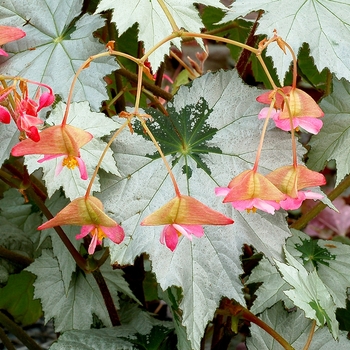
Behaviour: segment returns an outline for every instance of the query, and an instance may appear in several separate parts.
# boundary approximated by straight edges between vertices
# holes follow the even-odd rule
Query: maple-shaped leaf
[[[310,142],[311,150],[309,153],[308,166],[314,170],[321,170],[325,167],[326,163],[332,159],[336,161],[337,170],[336,187],[344,177],[350,173],[350,165],[348,145],[350,141],[350,83],[344,79],[340,80],[335,78],[333,81],[333,90],[332,94],[328,96],[321,101],[320,106],[326,115],[322,119],[324,124],[319,134],[312,137]]]
[[[256,297],[250,310],[255,314],[258,314],[274,305],[279,301],[283,301],[285,306],[288,308],[293,308],[293,303],[289,299],[283,292],[284,291],[290,289],[290,285],[283,279],[275,266],[271,264],[272,263],[263,257],[258,266],[255,267],[252,272],[248,279],[247,284],[256,283],[262,283],[259,287],[255,293]]]
[[[88,101],[76,103],[71,104],[67,123],[73,126],[86,131],[92,134],[94,138],[80,149],[81,157],[84,161],[86,165],[89,179],[93,173],[103,151],[106,145],[100,138],[119,128],[120,124],[107,117],[102,113],[91,112]],[[38,164],[38,160],[42,158],[42,155],[31,155],[25,157],[25,162],[28,168],[30,174],[40,167],[42,167],[44,173],[43,178],[45,181],[49,197],[53,195],[54,192],[62,187],[66,196],[72,200],[84,195],[90,180],[83,180],[77,167],[73,169],[64,166],[62,170],[57,176],[55,173],[58,163],[62,162],[62,158],[55,158]],[[59,125],[62,121],[66,105],[60,101],[57,105],[50,116],[47,120],[47,124]],[[101,168],[114,174],[119,175],[119,173],[112,155],[112,151],[108,150],[106,155],[101,164]],[[92,187],[92,191],[98,191],[100,187],[97,177]]]
[[[41,222],[41,217],[40,213],[33,210],[33,205],[29,203],[28,204],[23,196],[17,189],[12,188],[3,193],[3,197],[0,201],[1,216],[5,218],[12,223],[22,230],[26,237],[30,238],[34,243],[35,239],[35,233],[38,232],[37,229]]]
[[[99,13],[110,9],[113,10],[112,21],[116,23],[116,26],[120,35],[135,23],[139,23],[139,40],[144,42],[144,47],[146,52],[167,36],[173,32],[172,26],[167,18],[158,1],[152,0],[120,0],[116,2],[113,0],[101,0],[95,12]],[[164,3],[179,29],[183,28],[188,31],[199,33],[203,25],[201,21],[197,10],[193,4],[197,1],[189,0],[165,0]],[[154,70],[158,68],[159,64],[164,60],[164,55],[168,54],[171,43],[167,42],[150,55],[149,60]],[[202,4],[219,8],[226,9],[226,7],[216,0],[200,0]],[[172,42],[180,47],[180,39],[173,39]]]
[[[0,13],[2,24],[23,28],[27,35],[19,41],[13,42],[6,45],[6,50],[10,55],[9,60],[1,59],[1,73],[5,75],[22,76],[28,79],[45,83],[52,87],[55,94],[59,94],[63,100],[67,98],[69,87],[76,72],[83,62],[91,56],[104,51],[105,47],[94,38],[92,33],[104,25],[104,19],[99,16],[93,16],[86,14],[79,18],[83,2],[82,0],[73,0],[65,3],[59,0],[38,0],[28,5],[27,0],[5,0],[1,2]],[[73,101],[89,100],[93,109],[98,111],[102,101],[108,98],[103,77],[119,67],[113,58],[102,58],[97,63],[92,62],[89,68],[84,70],[79,78],[74,91]]]
[[[350,277],[348,272],[350,268],[349,256],[350,254],[350,246],[339,242],[327,240],[313,240],[302,232],[296,230],[292,230],[293,236],[287,240],[286,247],[291,254],[309,270],[316,269],[318,275],[328,290],[338,308],[346,308],[347,290],[350,286]]]
[[[295,53],[298,53],[300,47],[305,43],[309,44],[311,54],[319,71],[327,67],[336,74],[339,79],[343,77],[350,81],[350,59],[347,48],[348,46],[346,39],[350,34],[350,24],[348,20],[350,16],[350,3],[346,0],[333,1],[325,0],[311,0],[307,1],[301,0],[292,1],[286,0],[277,0],[273,1],[267,0],[236,0],[228,11],[222,22],[227,22],[235,19],[240,16],[244,16],[252,11],[261,10],[265,12],[259,20],[259,24],[256,34],[265,34],[270,38],[273,34],[272,30],[276,29],[278,34],[291,46]],[[289,69],[292,58],[290,54],[285,55],[283,51],[276,45],[270,45],[267,50],[267,54],[272,56],[280,81],[283,82],[285,74]]]
[[[77,329],[81,330],[90,329],[93,317],[93,313],[102,321],[105,326],[111,327],[111,322],[100,290],[92,274],[85,274],[80,271],[75,272],[66,294],[57,259],[53,257],[51,250],[43,250],[42,255],[38,258],[26,269],[36,275],[37,277],[34,283],[34,297],[40,299],[44,313],[46,323],[52,318],[54,318],[55,332],[62,332],[68,330]],[[102,275],[107,275],[114,274],[106,279],[106,282],[116,307],[118,307],[119,303],[118,291],[124,291],[128,290],[128,295],[132,297],[132,293],[128,288],[121,270],[112,270],[112,267],[107,262],[100,268]]]
[[[184,296],[179,307],[184,311],[182,321],[193,348],[198,349],[207,322],[211,319],[223,294],[244,304],[241,281],[238,277],[242,271],[240,257],[243,243],[250,244],[270,258],[281,259],[282,246],[289,233],[283,211],[272,215],[261,212],[255,214],[235,211],[230,204],[222,204],[222,198],[214,196],[215,187],[226,186],[234,176],[253,167],[263,122],[256,119],[261,107],[255,100],[262,91],[249,87],[242,82],[235,71],[211,73],[195,80],[191,86],[182,86],[168,107],[169,117],[152,110],[146,111],[152,115],[154,122],[148,122],[148,126],[166,155],[183,194],[191,196],[213,209],[221,212],[235,221],[233,225],[223,226],[204,226],[205,235],[201,238],[193,237],[192,242],[182,237],[173,253],[159,242],[163,226],[141,227],[140,223],[146,216],[158,209],[174,197],[174,190],[164,165],[152,142],[147,137],[141,127],[134,126],[135,132],[132,136],[128,131],[122,132],[114,143],[113,148],[121,177],[104,176],[102,180],[102,193],[97,195],[104,204],[106,212],[125,228],[125,241],[119,245],[110,244],[111,259],[121,264],[132,264],[136,256],[145,251],[149,254],[157,280],[163,290],[173,285],[182,287]],[[271,122],[264,144],[259,171],[266,173],[280,166],[292,163],[290,135],[275,128]]]
[[[76,348],[77,344],[82,347],[92,350],[108,349],[109,350],[132,350],[140,348],[153,350],[160,349],[159,345],[172,329],[172,322],[160,321],[143,311],[135,305],[125,304],[119,311],[121,321],[122,325],[117,327],[110,328],[94,329],[83,331],[78,331],[74,330],[66,332],[49,348],[53,350],[64,350],[68,348]]]
[[[339,331],[339,326],[335,316],[336,306],[327,288],[318,275],[318,274],[315,268],[309,273],[302,264],[301,264],[285,249],[287,264],[276,261],[276,264],[284,279],[292,288],[283,292],[294,302],[294,304],[305,312],[306,317],[315,320],[318,326],[322,326],[326,324],[335,338],[337,340]]]
[[[306,317],[303,311],[299,309],[289,312],[285,310],[282,303],[278,303],[273,307],[267,310],[258,317],[276,331],[295,349],[303,349],[309,337],[312,326],[312,321]],[[345,350],[349,348],[350,344],[345,332],[340,331],[338,341],[333,339],[326,327],[316,329],[308,350],[331,350],[329,349]],[[271,335],[257,325],[252,324],[250,328],[251,336],[247,337],[246,344],[248,350],[280,350],[284,349]]]

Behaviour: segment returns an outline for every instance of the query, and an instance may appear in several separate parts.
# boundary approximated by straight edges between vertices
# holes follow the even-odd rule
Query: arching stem
[[[144,129],[147,133],[151,139],[160,155],[168,172],[170,177],[173,184],[176,195],[176,196],[180,197],[182,195],[181,194],[174,176],[169,164],[165,157],[163,152],[158,144],[158,143],[152,133],[147,126],[145,122],[142,118],[138,116],[138,118],[140,121]]]
[[[112,143],[125,127],[128,125],[129,121],[126,121],[125,123],[121,125],[119,129],[115,132],[105,147],[99,159],[99,161],[90,180],[89,184],[86,191],[85,196],[86,200],[89,197],[93,183],[97,175],[97,173],[106,154]]]
[[[264,140],[268,124],[272,110],[274,107],[275,102],[275,98],[273,98],[270,104],[266,119],[265,120],[262,131],[259,144],[256,155],[255,163],[254,164],[253,171],[256,172],[258,168],[258,165],[261,153]]]

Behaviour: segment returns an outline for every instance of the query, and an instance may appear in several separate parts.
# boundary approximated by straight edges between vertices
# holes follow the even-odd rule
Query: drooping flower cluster
[[[55,217],[38,227],[39,231],[57,226],[68,225],[82,226],[80,234],[76,235],[76,239],[80,239],[90,234],[91,240],[88,250],[88,254],[93,254],[97,245],[101,245],[104,238],[108,238],[115,243],[118,244],[122,242],[125,236],[124,229],[112,219],[105,214],[103,210],[103,205],[101,201],[95,197],[91,196],[86,197],[80,197],[74,200],[58,213]]]
[[[295,142],[293,142],[293,164],[281,167],[264,176],[257,172],[260,152],[261,148],[257,154],[257,158],[253,169],[245,171],[232,179],[227,187],[220,187],[215,190],[216,194],[225,196],[223,202],[230,202],[235,209],[240,210],[255,211],[259,209],[268,213],[273,214],[277,209],[293,210],[299,208],[305,199],[319,199],[324,198],[322,194],[313,192],[310,190],[301,191],[310,187],[325,185],[326,181],[324,175],[310,170],[304,166],[297,164]],[[272,118],[278,128],[287,131],[301,127],[310,133],[317,134],[322,126],[322,121],[317,118],[323,117],[323,112],[312,98],[302,90],[288,86],[280,89],[268,92],[258,96],[257,101],[266,104],[270,104],[270,107],[263,108],[259,114],[258,118]]]
[[[21,133],[20,139],[24,139],[28,137],[36,142],[40,140],[40,136],[37,125],[44,123],[38,116],[39,111],[46,107],[50,106],[54,101],[55,97],[53,91],[50,86],[42,83],[28,81],[23,79],[19,81],[15,80],[12,85],[6,88],[0,88],[0,103],[7,101],[6,102],[7,106],[0,106],[0,121],[6,124],[10,123],[12,117]],[[29,97],[28,84],[29,83],[39,86],[36,95],[33,99]],[[10,94],[12,103],[10,105],[9,98]],[[41,92],[42,88],[44,88],[45,92]],[[19,87],[19,91],[17,91],[17,84]]]

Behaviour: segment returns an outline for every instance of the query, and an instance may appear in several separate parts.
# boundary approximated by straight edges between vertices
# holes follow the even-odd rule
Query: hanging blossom
[[[318,119],[324,116],[323,112],[314,100],[305,92],[297,88],[289,86],[278,89],[281,93],[274,91],[267,92],[257,97],[258,102],[270,105],[275,95],[275,100],[274,109],[271,114],[271,117],[274,121],[277,127],[285,131],[290,131],[291,129],[290,115],[291,115],[293,128],[298,130],[299,127],[313,134],[317,134],[320,130],[322,128],[323,122]],[[269,108],[265,107],[260,112],[258,116],[259,119],[266,118],[269,112]],[[289,106],[285,102],[283,95],[287,98]]]
[[[16,91],[14,94],[15,105],[15,109],[14,118],[16,121],[17,126],[20,131],[25,132],[26,136],[36,142],[40,141],[40,135],[36,125],[44,123],[38,116],[38,112],[42,109],[49,106],[53,103],[55,98],[53,91],[50,86],[42,83],[32,82],[40,87],[39,88],[34,99],[29,98],[28,87],[27,82],[20,82],[20,88],[22,92],[22,95],[19,95]],[[41,94],[41,89],[43,86],[47,91]]]
[[[326,181],[325,176],[317,172],[313,171],[302,165],[291,165],[281,167],[266,175],[266,178],[270,181],[282,192],[286,195],[286,199],[279,202],[282,209],[289,210],[294,210],[299,208],[305,199],[321,199],[325,196],[321,194],[313,192],[310,190],[300,191],[306,188],[325,185]]]
[[[40,135],[36,125],[43,124],[43,121],[38,116],[38,112],[42,109],[51,105],[55,99],[53,91],[50,86],[42,83],[23,80],[21,80],[18,85],[19,85],[20,93],[16,90],[17,83],[16,81],[10,86],[4,89],[0,89],[0,103],[6,100],[11,94],[14,106],[12,103],[10,109],[0,105],[0,121],[7,124],[10,123],[11,115],[22,134],[21,139],[29,138],[36,142],[40,140]],[[29,98],[28,83],[34,84],[38,86],[38,89],[34,99]],[[44,87],[45,91],[41,92]]]
[[[26,35],[26,33],[22,30],[18,28],[9,26],[0,26],[0,46],[1,46],[9,42],[14,41],[20,39]],[[8,55],[4,50],[0,48],[0,55],[4,56],[8,56]]]
[[[60,173],[65,166],[70,169],[79,168],[81,179],[86,180],[88,177],[86,166],[84,161],[80,156],[80,148],[89,142],[93,137],[91,134],[81,129],[66,124],[64,125],[58,125],[47,128],[40,133],[40,139],[37,143],[30,139],[23,140],[12,148],[11,153],[14,156],[21,156],[33,154],[40,154],[45,156],[37,161],[40,163],[57,158],[62,158],[58,163],[55,173],[56,177]]]
[[[90,234],[91,238],[91,241],[89,245],[88,252],[90,255],[94,253],[97,245],[101,245],[104,238],[108,238],[113,242],[117,244],[121,243],[125,236],[124,229],[112,219],[104,213],[102,203],[98,198],[91,196],[86,197],[80,197],[74,200],[62,210],[52,219],[38,227],[39,231],[57,226],[68,225],[82,226],[80,234],[76,235],[76,239],[80,239]]]
[[[205,234],[202,225],[225,225],[232,224],[234,221],[222,214],[208,207],[192,197],[180,194],[156,211],[145,218],[141,223],[142,226],[152,226],[165,225],[161,234],[160,240],[161,244],[165,245],[172,251],[174,251],[178,243],[179,237],[184,236],[191,240],[193,235],[197,237],[201,237]]]
[[[252,211],[254,212],[258,209],[274,215],[275,210],[280,209],[280,201],[284,200],[286,196],[264,176],[254,170],[246,170],[231,180],[228,187],[219,187],[215,189],[216,195],[221,196],[221,195],[225,196],[223,203],[230,203],[236,209],[240,211],[245,210],[249,212]]]

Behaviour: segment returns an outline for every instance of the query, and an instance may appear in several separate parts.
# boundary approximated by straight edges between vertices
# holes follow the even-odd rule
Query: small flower
[[[305,199],[319,199],[323,198],[323,195],[313,192],[309,190],[305,191],[299,191],[305,188],[326,185],[326,178],[320,173],[310,170],[304,166],[300,165],[295,166],[293,165],[281,167],[266,175],[266,178],[272,182],[277,188],[287,196],[286,199],[280,202],[281,207],[286,210],[294,210],[300,207],[302,203]]]
[[[168,247],[172,252],[177,247],[179,236],[183,235],[192,241],[192,236],[201,237],[205,234],[202,225],[225,225],[232,224],[233,220],[218,212],[211,209],[197,200],[189,196],[183,195],[178,195],[169,202],[156,211],[145,218],[141,223],[142,226],[151,226],[166,225],[163,230],[160,238],[160,242]]]
[[[317,134],[321,129],[323,124],[322,121],[316,118],[323,117],[324,113],[313,99],[305,92],[299,89],[288,86],[280,89],[281,92],[287,97],[290,109],[280,93],[276,92],[275,97],[276,101],[274,106],[275,110],[273,111],[271,116],[277,127],[285,131],[291,131],[290,113],[292,118],[292,124],[294,129],[298,129],[300,127],[313,134]],[[266,104],[270,104],[273,97],[273,90],[257,97],[257,101]],[[259,119],[267,117],[269,108],[263,108],[259,114]]]
[[[54,100],[54,95],[51,87],[45,84],[36,82],[26,81],[21,81],[19,85],[22,93],[21,96],[18,92],[14,92],[14,97],[16,106],[15,111],[14,118],[16,122],[17,126],[20,131],[25,132],[26,136],[36,142],[40,141],[40,135],[36,126],[39,124],[43,124],[43,121],[38,117],[38,113],[42,108],[50,106]],[[39,86],[39,88],[34,100],[28,97],[28,82],[35,84]],[[48,90],[41,95],[40,87],[44,87]]]
[[[245,210],[254,212],[259,209],[271,214],[280,208],[279,202],[285,199],[286,196],[270,182],[267,178],[253,170],[246,170],[231,180],[227,188],[221,187],[215,189],[216,195],[224,195],[225,197],[223,201],[225,203],[230,202],[234,208],[241,211]]]
[[[64,166],[70,169],[73,169],[78,166],[82,180],[86,180],[88,177],[86,166],[80,155],[80,148],[90,141],[93,136],[89,133],[81,129],[68,125],[56,125],[43,130],[40,134],[40,139],[37,143],[30,139],[25,139],[13,147],[11,153],[14,156],[20,156],[34,154],[41,154],[45,156],[42,159],[38,160],[39,163],[59,157],[63,157],[62,161],[57,166],[55,175],[59,174]]]
[[[26,35],[26,33],[22,30],[21,29],[9,26],[0,26],[0,46],[12,41],[18,40]],[[7,56],[9,55],[2,49],[0,49],[0,55]]]
[[[43,121],[37,117],[37,113],[38,105],[34,100],[28,98],[20,101],[15,111],[17,120],[16,122],[17,126],[20,131],[24,131],[29,138],[36,142],[40,141],[40,136],[37,127],[34,125],[43,124]]]
[[[103,205],[101,201],[95,197],[89,196],[88,198],[80,197],[74,200],[62,210],[52,219],[39,226],[38,229],[41,230],[57,226],[68,225],[82,226],[80,234],[76,235],[76,239],[80,239],[90,234],[92,238],[88,250],[88,254],[93,254],[96,248],[96,245],[101,245],[103,238],[108,238],[115,243],[118,244],[122,242],[125,236],[123,228],[112,219],[105,214],[103,210]]]

